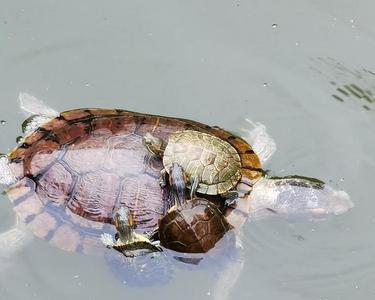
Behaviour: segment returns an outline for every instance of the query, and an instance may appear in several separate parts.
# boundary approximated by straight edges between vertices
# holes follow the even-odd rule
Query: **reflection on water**
[[[313,64],[312,69],[328,79],[330,83],[335,89],[332,95],[333,98],[340,102],[354,101],[360,104],[364,110],[375,110],[375,72],[364,68],[354,71],[345,66],[341,63],[332,58],[324,58],[320,57],[312,60]]]

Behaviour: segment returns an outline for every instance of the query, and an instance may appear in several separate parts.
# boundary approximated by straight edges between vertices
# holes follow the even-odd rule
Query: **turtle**
[[[124,205],[131,211],[135,233],[146,233],[158,227],[159,220],[168,212],[174,201],[169,188],[162,188],[159,183],[160,173],[164,167],[160,160],[149,152],[143,145],[143,137],[148,133],[161,140],[167,140],[173,133],[189,130],[201,132],[228,142],[237,152],[241,161],[240,178],[232,190],[237,193],[235,204],[228,206],[222,205],[223,195],[204,195],[210,202],[216,203],[233,230],[237,232],[249,217],[297,214],[311,218],[344,213],[354,205],[345,191],[337,191],[322,182],[318,184],[306,178],[267,178],[262,168],[261,160],[272,142],[260,125],[256,127],[248,135],[254,138],[254,150],[247,141],[223,129],[190,120],[128,111],[120,109],[76,109],[58,113],[44,106],[41,101],[25,93],[20,93],[21,108],[34,116],[24,125],[25,135],[14,149],[0,158],[0,183],[7,186],[6,190],[20,221],[13,229],[0,235],[0,243],[8,252],[25,242],[23,224],[37,236],[64,250],[80,252],[86,254],[103,254],[106,249],[100,238],[104,232],[115,236],[116,230],[113,218],[115,212]],[[228,267],[239,266],[233,262]],[[228,272],[219,272],[223,276]],[[133,271],[129,276],[135,276]]]
[[[184,192],[186,188],[185,184],[183,168],[178,163],[174,162],[171,167],[170,177],[171,185],[175,194],[175,204],[168,211],[166,215],[159,220],[159,226],[157,231],[159,240],[161,245],[167,248],[178,252],[189,253],[203,253],[207,252],[214,247],[217,242],[232,228],[217,205],[207,199],[195,196],[195,192],[191,195],[191,199],[187,200]]]
[[[133,257],[137,255],[143,255],[154,252],[162,251],[162,249],[156,245],[151,243],[148,237],[142,234],[134,232],[134,226],[131,214],[129,210],[126,206],[121,206],[115,213],[114,220],[114,224],[116,228],[117,232],[114,240],[111,235],[107,233],[102,233],[101,238],[102,242],[109,248],[112,248],[118,251],[124,255],[128,257]]]
[[[238,184],[242,174],[248,170],[253,171],[252,179],[262,176],[262,171],[259,160],[254,154],[251,148],[247,148],[244,144],[240,145],[243,151],[248,152],[240,155],[234,145],[232,145],[229,139],[236,139],[234,135],[218,137],[214,135],[199,131],[193,130],[184,130],[172,133],[169,137],[168,142],[164,141],[148,132],[143,139],[144,146],[153,154],[158,157],[162,158],[164,168],[161,173],[161,184],[166,185],[165,173],[170,174],[173,163],[176,163],[182,167],[190,184],[191,196],[197,192],[210,195],[221,195],[230,198],[237,196],[236,192],[229,192]],[[241,144],[241,140],[236,143]],[[243,165],[245,170],[241,169]]]
[[[117,109],[77,109],[58,113],[41,105],[37,99],[23,95],[28,99],[20,105],[28,111],[41,114],[29,117],[23,125],[25,135],[16,148],[0,158],[1,172],[0,182],[7,185],[6,193],[10,199],[19,218],[35,235],[64,250],[80,252],[86,254],[103,253],[100,237],[103,232],[114,235],[116,230],[113,214],[123,205],[132,213],[135,233],[143,233],[154,230],[158,226],[158,222],[173,204],[168,189],[161,188],[158,182],[160,172],[163,167],[160,161],[148,152],[143,145],[143,136],[149,132],[164,141],[174,132],[185,130],[194,130],[218,136],[228,137],[232,135],[224,130],[190,120],[152,115]],[[260,161],[249,145],[239,138],[235,138],[231,143],[239,149],[239,155],[252,157],[259,169],[250,167],[244,169],[243,184],[250,188],[248,181],[261,175]],[[218,202],[222,198],[217,195],[209,201]],[[233,220],[242,218],[233,214]]]
[[[217,242],[232,228],[218,207],[210,201],[204,198],[194,197],[193,199],[185,200],[182,204],[171,210],[159,221],[159,234],[160,244],[166,248],[185,253],[203,253],[207,252],[214,247]]]

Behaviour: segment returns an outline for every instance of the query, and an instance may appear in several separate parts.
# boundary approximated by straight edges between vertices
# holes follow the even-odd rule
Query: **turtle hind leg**
[[[260,158],[262,164],[269,160],[275,152],[277,148],[274,140],[268,133],[265,126],[259,122],[254,122],[247,118],[245,119],[246,125],[241,129],[245,134],[241,137],[250,143],[254,151]]]
[[[46,116],[44,117],[54,118],[60,115],[59,114],[59,113],[53,109],[45,105],[42,101],[31,95],[30,94],[21,92],[19,95],[19,101],[20,107],[24,113],[28,116],[33,115]]]

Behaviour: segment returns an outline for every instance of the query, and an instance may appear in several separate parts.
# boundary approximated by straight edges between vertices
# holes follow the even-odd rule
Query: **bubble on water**
[[[5,125],[6,123],[6,121],[5,120],[1,120],[0,123],[1,125]]]
[[[299,40],[298,42],[297,40],[295,43],[295,46],[299,46],[300,44]]]
[[[267,87],[268,85],[267,81],[266,83],[265,81],[263,84],[264,87]]]
[[[272,23],[272,28],[277,28],[278,26],[278,24],[274,23],[273,25]]]
[[[340,178],[340,182],[344,182],[345,179],[344,178]]]
[[[211,294],[211,292],[209,291],[206,293],[209,297]]]

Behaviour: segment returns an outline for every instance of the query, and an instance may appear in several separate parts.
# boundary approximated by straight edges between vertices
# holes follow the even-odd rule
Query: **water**
[[[296,173],[321,178],[335,187],[347,191],[356,205],[349,213],[320,222],[294,222],[276,219],[269,219],[245,224],[241,232],[244,255],[243,268],[232,289],[228,291],[228,299],[372,299],[375,294],[374,238],[375,220],[372,188],[375,169],[373,132],[375,128],[374,102],[375,86],[373,1],[363,1],[361,5],[349,0],[309,1],[289,1],[287,5],[273,1],[210,1],[183,2],[169,1],[148,2],[114,1],[110,4],[99,1],[49,1],[20,1],[3,3],[0,15],[0,104],[0,118],[7,121],[0,128],[0,151],[5,152],[15,145],[15,138],[21,134],[20,126],[24,118],[18,107],[17,94],[23,90],[40,98],[59,111],[79,107],[111,107],[194,119],[239,133],[246,117],[264,123],[276,141],[278,150],[266,167],[279,175]],[[14,255],[0,256],[0,299],[101,299],[105,297],[150,298],[209,299],[217,296],[216,278],[208,268],[175,267],[173,277],[167,284],[144,288],[130,287],[114,278],[103,260],[59,250],[36,238]],[[1,195],[0,210],[0,230],[4,231],[11,227],[14,217],[9,201]]]

